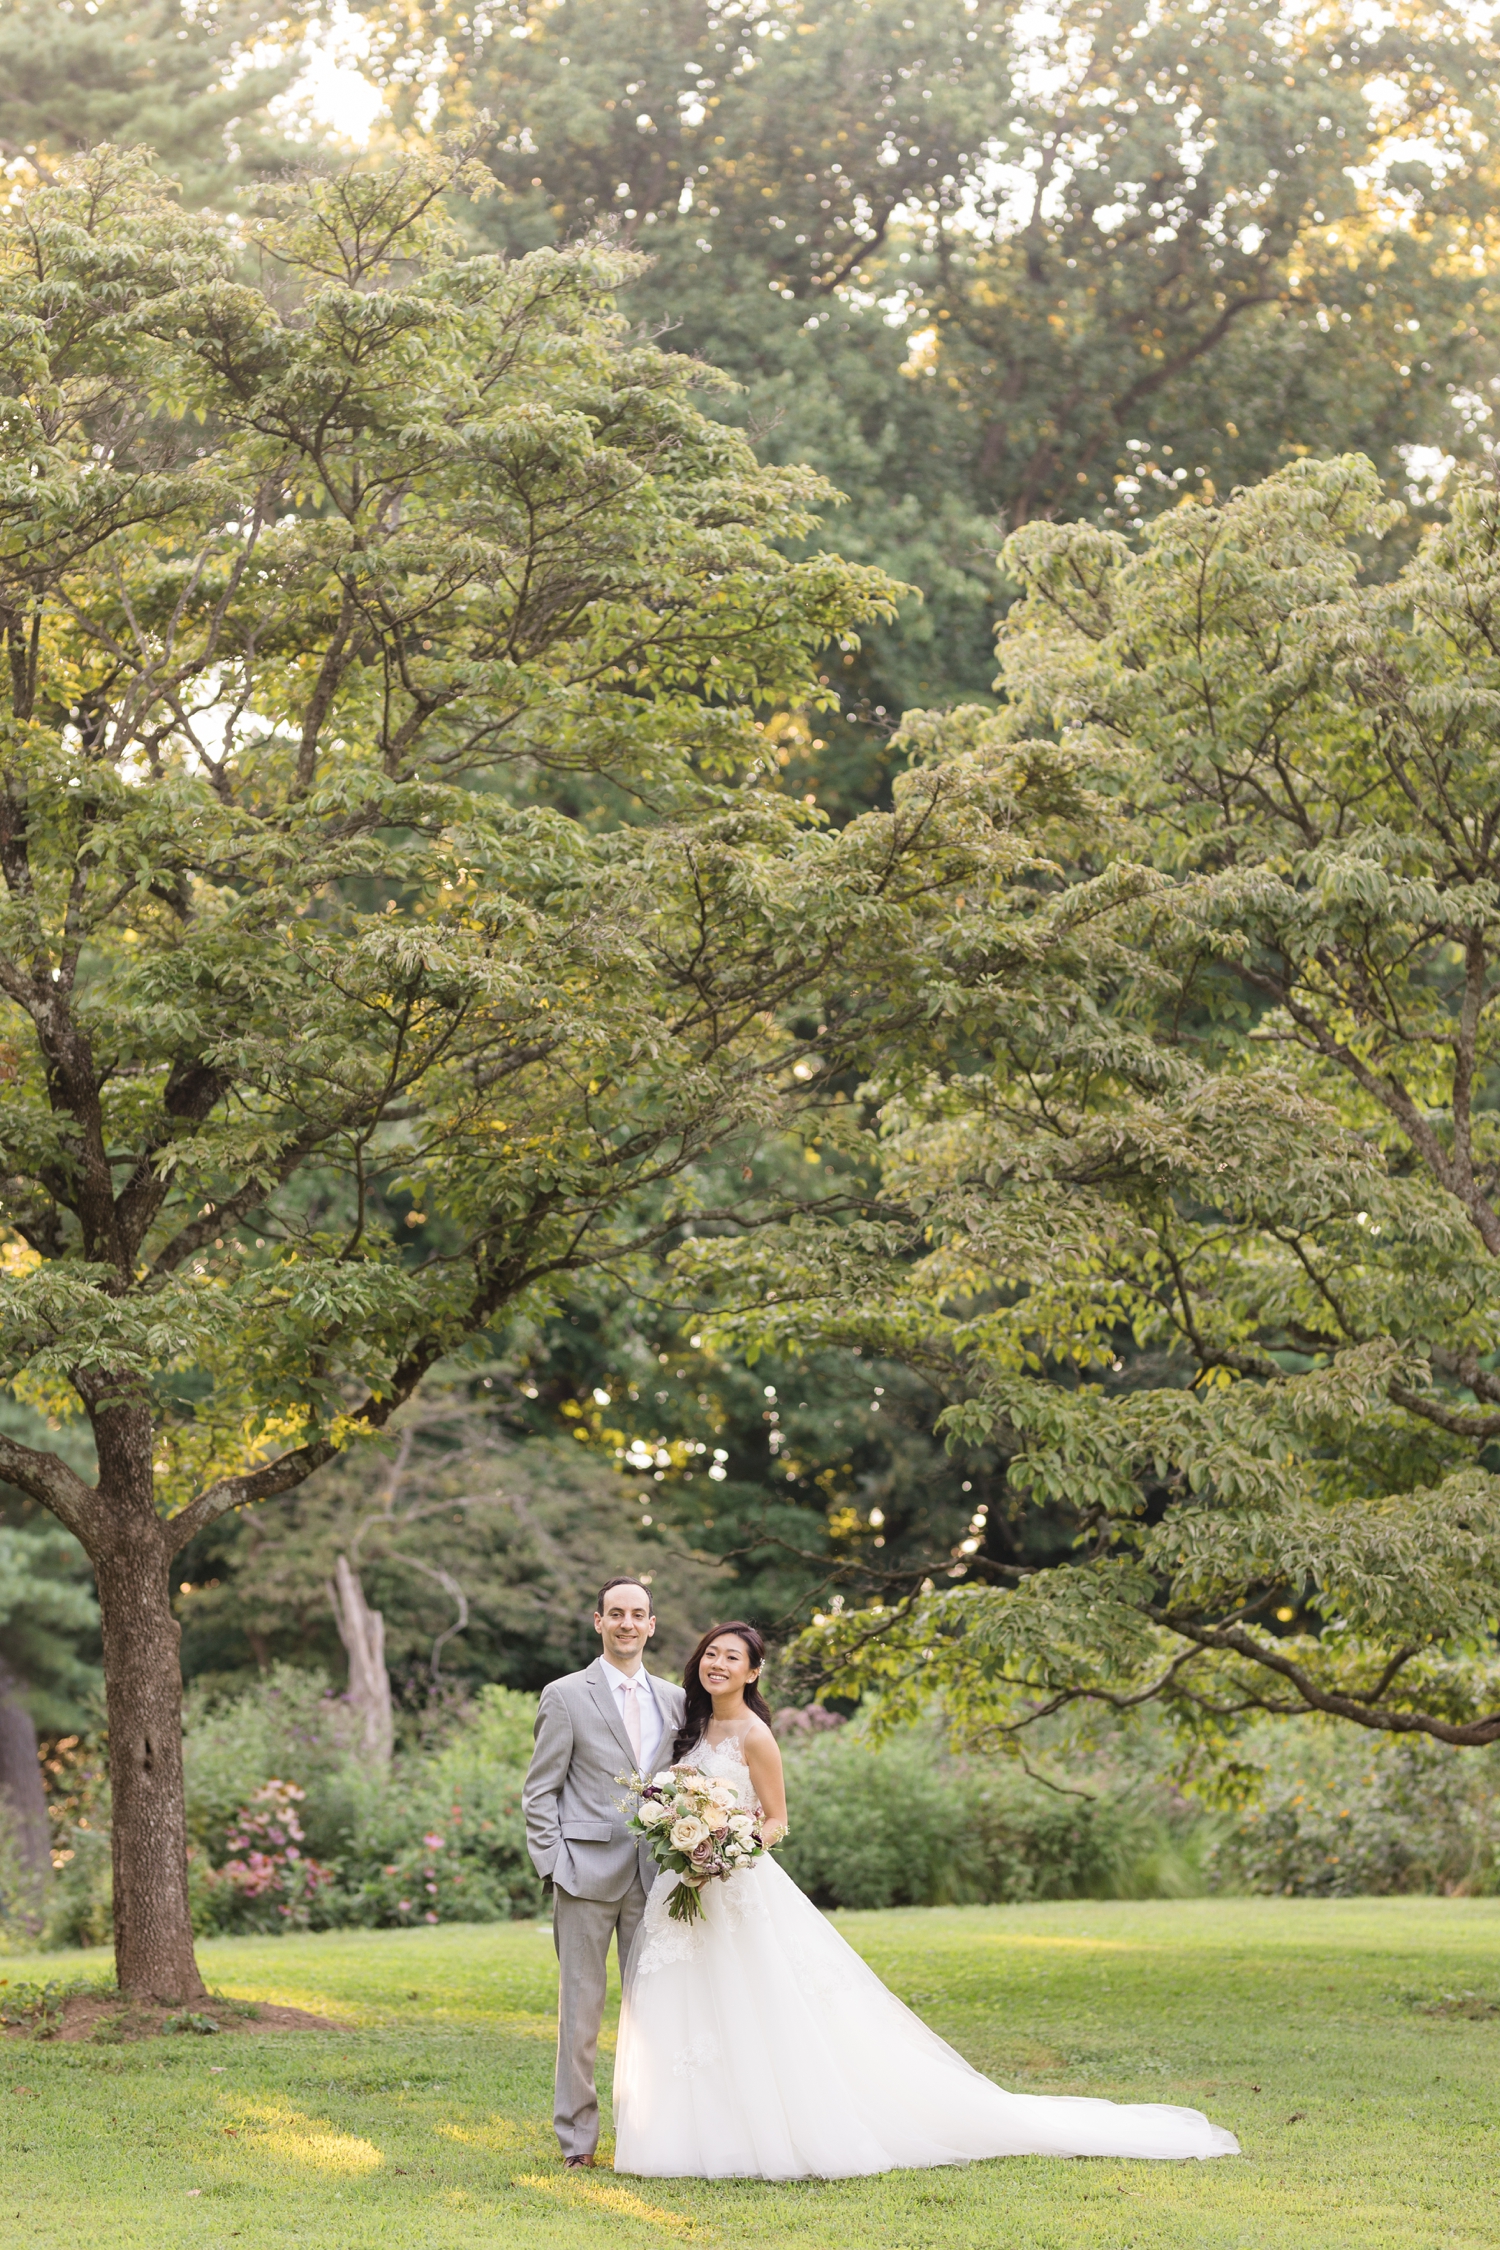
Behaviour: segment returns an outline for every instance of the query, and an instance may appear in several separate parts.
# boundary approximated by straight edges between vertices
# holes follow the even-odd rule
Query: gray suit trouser
[[[646,1894],[637,1868],[630,1888],[619,1901],[586,1900],[554,1887],[553,1937],[560,1967],[559,2011],[554,2114],[555,2130],[564,2156],[593,2155],[598,2141],[599,2117],[595,2070],[607,1979],[607,1957],[612,1934],[615,1938],[622,1982],[629,1956],[645,1912]]]

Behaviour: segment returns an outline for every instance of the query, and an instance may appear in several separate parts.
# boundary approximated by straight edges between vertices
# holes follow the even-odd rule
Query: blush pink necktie
[[[636,1687],[634,1681],[627,1681],[621,1684],[622,1709],[625,1728],[631,1744],[638,1771],[641,1758],[641,1729]]]

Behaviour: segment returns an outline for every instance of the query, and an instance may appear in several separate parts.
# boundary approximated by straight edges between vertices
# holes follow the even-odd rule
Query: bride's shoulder
[[[755,1715],[747,1715],[739,1740],[742,1751],[748,1753],[750,1749],[779,1749],[774,1731],[767,1722]]]

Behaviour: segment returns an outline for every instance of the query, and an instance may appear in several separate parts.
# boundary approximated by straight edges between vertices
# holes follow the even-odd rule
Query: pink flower
[[[435,1852],[444,1848],[446,1839],[441,1833],[432,1832],[424,1834],[422,1841],[429,1851]]]
[[[410,1912],[412,1902],[408,1899],[403,1899],[398,1902],[398,1911],[403,1912]]]
[[[424,1915],[425,1922],[429,1924],[438,1924],[439,1918],[437,1913],[429,1910]]]

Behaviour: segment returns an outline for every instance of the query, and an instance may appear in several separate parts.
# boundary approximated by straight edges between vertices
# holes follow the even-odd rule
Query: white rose
[[[694,1815],[690,1814],[677,1820],[670,1831],[670,1840],[673,1847],[685,1852],[691,1852],[706,1839],[708,1831],[704,1823]]]
[[[677,1777],[673,1771],[669,1769],[658,1774],[653,1777],[653,1786],[666,1791],[672,1791],[677,1785]]]
[[[639,1818],[646,1825],[657,1826],[671,1818],[671,1808],[666,1804],[658,1800],[648,1800],[639,1807]]]

